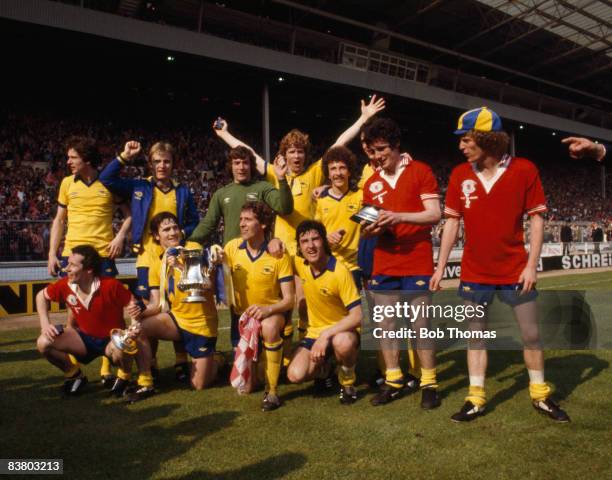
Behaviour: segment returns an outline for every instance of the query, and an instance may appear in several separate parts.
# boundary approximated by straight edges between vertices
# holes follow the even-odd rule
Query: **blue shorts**
[[[139,297],[147,300],[150,298],[149,281],[149,267],[137,267],[137,277],[136,290],[134,294]]]
[[[371,277],[373,266],[374,250],[377,243],[378,237],[374,236],[369,238],[360,238],[358,246],[358,264],[362,271],[363,278],[367,280]]]
[[[204,358],[212,356],[216,350],[217,337],[209,337],[192,333],[185,330],[180,327],[173,314],[169,311],[169,315],[177,327],[179,331],[184,348],[192,358]]]
[[[369,289],[375,291],[391,291],[395,290],[400,291],[422,291],[429,292],[429,283],[432,276],[426,275],[402,276],[376,275],[369,281]]]
[[[464,299],[480,305],[490,305],[493,301],[496,293],[502,302],[511,306],[515,306],[535,300],[539,294],[535,289],[523,295],[520,295],[522,284],[517,283],[496,285],[461,281],[458,291],[458,295]]]
[[[115,261],[111,259],[106,257],[102,257],[101,268],[101,276],[106,277],[115,277],[118,275],[118,271],[116,267]],[[67,267],[68,261],[68,257],[60,257],[61,271],[60,269],[59,277],[64,277],[68,274],[63,270]]]
[[[107,346],[110,341],[110,337],[101,338],[92,336],[84,333],[81,330],[77,329],[76,330],[84,344],[86,349],[86,354],[83,356],[74,355],[79,362],[83,364],[87,364],[99,357],[105,355],[105,351]]]

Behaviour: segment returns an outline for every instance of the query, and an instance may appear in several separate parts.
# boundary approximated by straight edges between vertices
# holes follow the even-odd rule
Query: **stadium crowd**
[[[127,128],[118,123],[82,118],[60,120],[53,114],[23,114],[7,113],[0,131],[0,162],[5,168],[0,169],[0,261],[45,259],[49,244],[50,224],[55,212],[59,185],[66,173],[66,153],[62,140],[75,132],[83,132],[97,139],[104,163],[117,156],[117,150],[128,139],[137,138],[147,146],[162,137],[177,147],[176,181],[188,184],[202,216],[207,210],[212,194],[229,180],[225,166],[228,147],[214,135],[209,125],[175,125],[162,128]],[[599,172],[580,163],[568,161],[551,169],[546,165],[539,166],[549,208],[545,242],[560,242],[561,222],[571,222],[574,242],[591,241],[594,228],[601,227],[609,239],[612,233],[612,192],[603,200]],[[443,192],[453,166],[457,160],[427,155],[424,159],[431,165]],[[148,177],[149,173],[143,158],[126,169],[125,175],[136,178]],[[255,132],[240,132],[243,139],[258,149]],[[322,141],[313,145],[313,157],[319,158],[328,142]],[[434,229],[434,245],[438,242],[441,225]],[[121,223],[121,216],[115,213],[115,232]],[[366,160],[359,148],[353,148],[362,162]],[[127,238],[123,256],[131,256]],[[315,135],[315,139],[323,140],[324,135]],[[272,145],[272,150],[276,152],[277,145]]]

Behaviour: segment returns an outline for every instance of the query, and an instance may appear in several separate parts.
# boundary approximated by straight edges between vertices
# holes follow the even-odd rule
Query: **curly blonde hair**
[[[311,146],[309,135],[297,129],[293,129],[285,135],[282,139],[280,143],[279,149],[279,153],[284,156],[286,155],[286,151],[290,148],[303,148],[307,159]]]

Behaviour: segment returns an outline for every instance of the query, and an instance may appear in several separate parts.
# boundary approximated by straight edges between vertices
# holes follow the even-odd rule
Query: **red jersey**
[[[80,330],[84,333],[95,337],[102,338],[108,337],[111,329],[116,328],[126,328],[123,314],[123,307],[127,306],[133,296],[117,279],[106,277],[94,279],[91,292],[87,299],[83,300],[76,292],[77,288],[76,284],[70,284],[67,277],[45,287],[44,294],[47,300],[56,302],[63,301],[72,312]]]
[[[439,198],[437,181],[429,166],[422,162],[413,160],[407,155],[399,166],[396,174],[392,179],[381,170],[374,173],[364,185],[363,204],[373,205],[388,211],[417,213],[424,211],[423,200]],[[390,228],[379,236],[374,253],[373,275],[409,276],[414,275],[433,275],[433,259],[431,235],[431,226],[402,223]]]
[[[546,211],[545,198],[537,167],[527,159],[505,156],[499,164],[496,175],[488,181],[470,163],[464,163],[456,167],[451,174],[447,191],[444,212],[447,217],[464,218],[465,241],[461,272],[461,280],[469,282],[492,284],[516,284],[527,263],[528,257],[524,243],[523,216],[526,212],[529,215],[540,214]]]

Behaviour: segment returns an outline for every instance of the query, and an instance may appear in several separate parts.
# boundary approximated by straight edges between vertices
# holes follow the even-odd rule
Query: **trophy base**
[[[111,341],[116,348],[120,350],[124,353],[129,355],[133,355],[138,352],[138,348],[136,343],[132,338],[127,338],[126,334],[123,330],[119,329],[112,329],[110,333]]]
[[[376,221],[375,219],[367,218],[362,217],[357,214],[355,214],[350,217],[350,220],[359,224],[361,224],[364,220],[367,225],[371,225],[372,224]]]
[[[206,302],[206,298],[204,296],[200,295],[191,295],[182,300],[182,303],[202,303]]]

